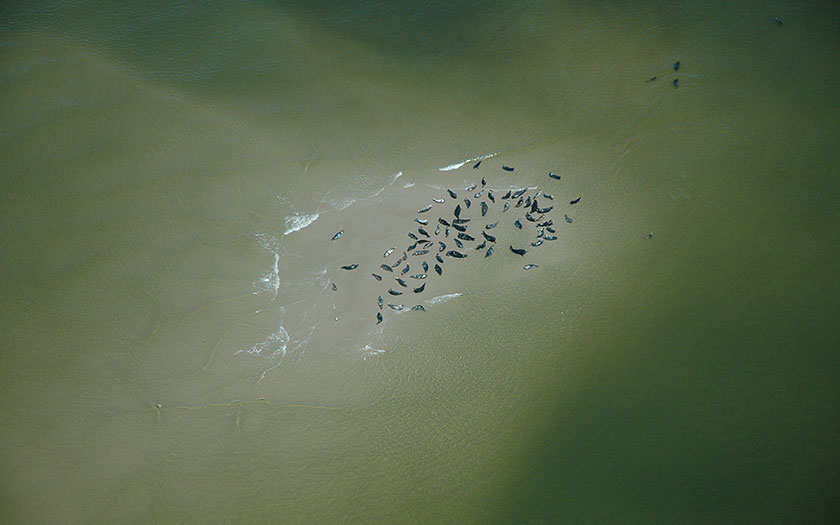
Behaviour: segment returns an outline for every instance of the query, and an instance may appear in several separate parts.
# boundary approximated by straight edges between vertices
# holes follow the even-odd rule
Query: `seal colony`
[[[383,257],[372,266],[359,273],[351,272],[361,278],[374,279],[383,288],[373,296],[377,310],[373,324],[380,324],[388,312],[384,306],[394,311],[427,311],[419,302],[428,283],[445,272],[447,264],[464,264],[472,255],[480,260],[485,260],[497,253],[496,257],[520,257],[525,260],[523,270],[535,270],[540,266],[526,261],[537,250],[544,250],[555,241],[559,220],[555,222],[556,207],[553,195],[545,193],[541,189],[528,187],[503,191],[488,188],[486,177],[481,177],[480,184],[472,183],[463,188],[467,195],[459,195],[459,189],[447,188],[441,195],[432,197],[432,202],[417,210],[411,229],[406,232],[407,245],[401,247],[386,245],[375,249]],[[497,252],[497,235],[489,233],[501,223],[515,226],[516,239],[500,240],[502,250],[506,243],[509,249]],[[561,176],[550,170],[545,176],[552,192],[562,189]],[[355,270],[362,266],[355,263],[341,266],[342,270]],[[341,230],[330,238],[331,243],[339,240],[345,231]],[[574,222],[567,212],[560,215],[567,224]],[[582,202],[579,195],[569,201],[570,206]],[[402,276],[412,279],[420,286],[410,286]],[[500,169],[512,173],[515,168],[504,164]],[[396,303],[386,303],[382,297],[390,295]],[[477,170],[481,164],[479,160],[472,167]]]

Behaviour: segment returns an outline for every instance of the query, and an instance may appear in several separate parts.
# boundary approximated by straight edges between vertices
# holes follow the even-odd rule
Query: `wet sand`
[[[277,267],[279,274],[300,276],[300,289],[278,291],[277,302],[282,305],[282,328],[265,340],[273,344],[272,357],[281,358],[290,353],[309,358],[347,352],[379,353],[389,343],[388,322],[396,316],[415,316],[420,323],[425,312],[411,309],[419,304],[424,308],[457,308],[459,303],[449,303],[465,293],[464,283],[479,273],[486,281],[481,294],[520,279],[539,279],[542,271],[558,259],[567,229],[576,226],[565,221],[563,215],[574,211],[560,181],[531,172],[527,175],[502,171],[502,160],[487,159],[475,170],[472,162],[434,174],[442,184],[415,183],[411,176],[397,175],[391,184],[367,198],[360,199],[339,210],[317,211],[317,218],[304,227],[283,236]],[[540,224],[550,220],[557,240],[544,240],[541,246],[530,245],[539,238],[537,223],[525,219],[526,208],[519,199],[503,199],[505,192],[523,190],[522,201],[543,191],[554,195],[553,201],[539,195],[539,208],[553,207],[545,214],[534,213]],[[463,249],[456,246],[457,229],[440,224],[439,219],[452,223],[458,204],[468,233],[475,241],[463,240]],[[465,259],[445,255],[452,249],[464,254]],[[512,252],[508,246],[528,251],[523,257]],[[264,354],[265,347],[256,346],[250,352]],[[481,216],[481,202],[487,203],[486,216]],[[481,231],[495,238],[496,242],[486,241]],[[442,267],[442,276],[434,272],[435,263]],[[458,197],[454,200],[446,190],[451,188]],[[339,230],[344,232],[336,241],[331,239]],[[539,185],[527,182],[535,178],[544,182]],[[519,219],[524,229],[516,228],[514,220]],[[494,246],[494,253],[486,257],[488,247]],[[430,237],[424,237],[418,230],[423,227]],[[398,277],[407,282],[405,287],[396,282]],[[419,224],[415,219],[428,220],[428,225]],[[348,265],[359,265],[353,270],[342,269]],[[505,202],[511,202],[508,211],[503,211]],[[499,223],[492,229],[484,228],[491,223]],[[382,322],[377,324],[377,313],[382,314]],[[382,264],[390,266],[393,271],[383,270]],[[487,186],[482,188],[481,178],[486,178]],[[466,206],[465,199],[471,200],[471,208]],[[537,267],[525,270],[527,263]],[[487,197],[492,191],[495,202]],[[422,292],[412,291],[424,285]],[[382,296],[383,308],[377,304]],[[425,246],[424,238],[433,243]]]

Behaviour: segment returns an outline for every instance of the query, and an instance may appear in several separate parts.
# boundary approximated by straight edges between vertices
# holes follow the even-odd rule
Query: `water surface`
[[[364,2],[336,8],[326,2],[146,3],[141,7],[71,1],[6,3],[0,9],[0,327],[2,331],[2,511],[3,521],[389,521],[427,522],[836,521],[838,422],[838,202],[838,9],[828,4],[678,2],[645,5],[533,2],[518,3]],[[375,283],[338,266],[381,259],[383,250],[402,241],[421,202],[480,180],[498,188],[548,188],[574,217],[552,250],[533,254],[541,267],[525,272],[516,255],[466,261],[430,287],[426,313],[408,312],[375,326]],[[464,161],[488,156],[477,171]]]

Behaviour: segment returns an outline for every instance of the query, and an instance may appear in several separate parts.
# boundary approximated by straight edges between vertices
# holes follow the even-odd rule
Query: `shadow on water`
[[[835,495],[840,487],[840,454],[835,444],[840,438],[840,407],[834,374],[840,361],[840,335],[836,329],[838,285],[823,281],[823,275],[836,275],[840,269],[835,261],[826,267],[808,262],[830,260],[837,228],[832,228],[821,241],[803,237],[765,210],[761,217],[793,253],[809,253],[813,259],[798,259],[791,268],[775,247],[780,239],[754,241],[745,252],[743,238],[720,239],[718,248],[733,258],[747,257],[742,263],[724,270],[711,264],[714,256],[701,250],[680,254],[668,250],[672,265],[669,270],[650,263],[636,270],[637,294],[621,299],[621,312],[604,312],[604,327],[583,330],[589,335],[573,368],[538,405],[548,407],[541,422],[529,429],[512,461],[515,466],[488,500],[498,502],[492,512],[503,522],[715,522],[746,521],[775,522],[836,522],[840,514]],[[825,215],[816,212],[810,221],[817,228]],[[679,277],[679,267],[694,275]],[[749,269],[765,266],[770,274]]]

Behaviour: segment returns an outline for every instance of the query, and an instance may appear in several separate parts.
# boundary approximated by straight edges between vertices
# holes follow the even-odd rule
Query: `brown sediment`
[[[384,333],[392,317],[416,314],[412,307],[436,297],[458,292],[471,272],[489,271],[494,274],[522,273],[521,258],[517,261],[503,257],[511,254],[506,250],[493,258],[485,259],[486,249],[478,250],[470,238],[463,249],[456,248],[455,237],[460,233],[452,228],[447,239],[445,226],[428,238],[418,230],[424,228],[414,220],[419,217],[433,224],[452,223],[460,201],[451,198],[446,188],[395,183],[368,199],[361,199],[340,210],[321,212],[318,219],[307,227],[283,237],[284,256],[280,263],[280,272],[290,268],[294,279],[301,279],[300,286],[291,286],[292,294],[278,293],[277,301],[283,305],[283,326],[291,341],[305,341],[303,347],[308,355],[334,351],[338,348],[348,351],[385,344]],[[487,220],[501,220],[496,236],[508,239],[514,236],[521,245],[536,232],[517,230],[513,224],[515,216],[502,215],[502,200],[489,205],[488,218],[482,219],[478,210],[461,210],[462,217],[475,219],[466,225],[474,235],[482,231]],[[412,290],[401,287],[397,280],[402,274],[428,273],[421,268],[424,261],[442,270],[428,275],[424,285]],[[444,263],[438,263],[439,241],[446,243],[447,251],[456,249],[467,256],[462,259],[443,256]],[[396,308],[380,309],[378,302],[380,296]],[[339,286],[337,292],[324,294],[333,281]],[[345,232],[338,240],[331,241],[333,234],[341,229]],[[393,272],[382,271],[381,264],[391,265]],[[341,268],[357,264],[357,269],[346,271]],[[404,294],[388,294],[389,287]],[[386,258],[382,255],[391,248],[396,248]],[[373,277],[374,273],[382,277],[381,282]],[[385,321],[378,324],[380,312]],[[418,212],[431,205],[429,211]]]

